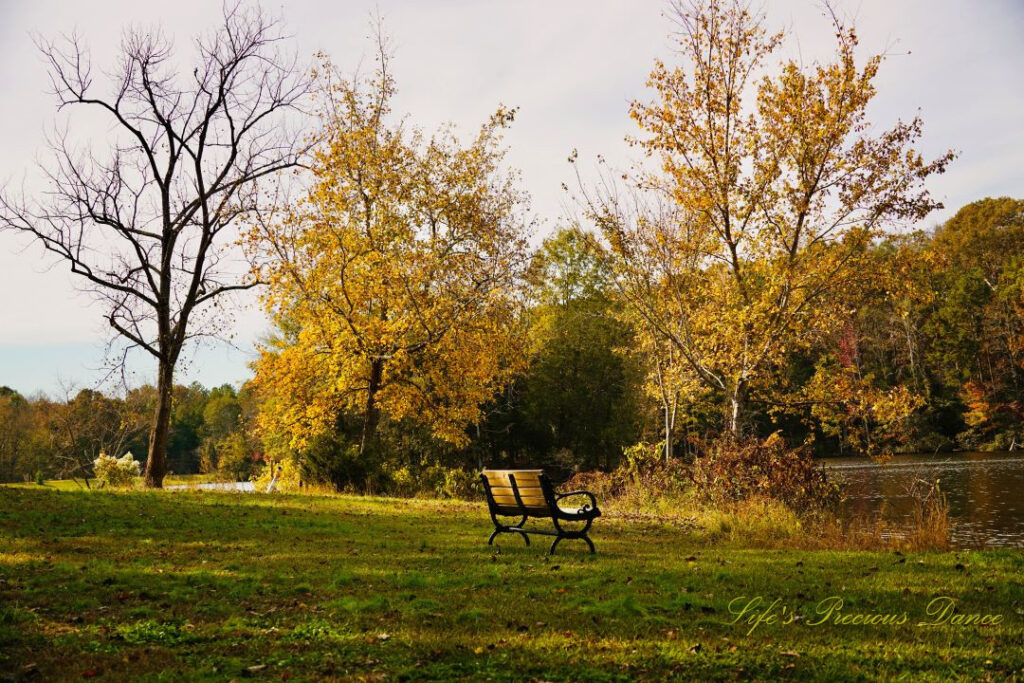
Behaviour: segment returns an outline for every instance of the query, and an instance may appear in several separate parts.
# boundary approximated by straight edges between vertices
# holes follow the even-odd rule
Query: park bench
[[[495,529],[487,542],[490,546],[499,533],[521,534],[527,545],[531,545],[528,534],[556,536],[549,550],[552,555],[561,539],[582,539],[588,544],[591,553],[595,552],[594,545],[587,535],[594,519],[601,515],[593,494],[586,491],[556,492],[550,480],[541,469],[529,470],[483,470],[481,477],[490,513]],[[523,528],[529,518],[551,519],[555,531]],[[587,496],[590,502],[578,507],[562,507],[562,500],[576,496]],[[515,524],[503,524],[498,517],[522,517]],[[562,522],[585,524],[582,528],[563,528]]]

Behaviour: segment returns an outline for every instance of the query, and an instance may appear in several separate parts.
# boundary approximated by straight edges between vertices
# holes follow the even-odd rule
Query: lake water
[[[826,466],[830,474],[837,475],[847,483],[844,514],[855,515],[881,516],[897,523],[911,518],[915,507],[910,488],[914,480],[940,481],[940,487],[946,493],[954,526],[953,543],[960,547],[1011,547],[1024,548],[1024,453],[991,452],[930,455],[900,455],[881,465],[862,458],[839,458],[826,460]]]

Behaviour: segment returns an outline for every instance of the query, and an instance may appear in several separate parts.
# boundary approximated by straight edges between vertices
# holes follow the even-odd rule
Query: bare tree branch
[[[199,63],[189,71],[176,62],[173,44],[159,31],[127,30],[122,38],[120,59],[104,93],[95,84],[89,53],[75,34],[56,40],[36,39],[47,65],[58,110],[91,109],[109,118],[115,129],[107,155],[98,155],[60,131],[51,137],[52,162],[40,168],[47,187],[33,196],[0,190],[0,228],[26,234],[68,264],[105,306],[105,317],[114,333],[158,360],[158,403],[151,432],[146,475],[148,485],[160,486],[165,470],[166,439],[174,369],[186,341],[207,334],[223,314],[210,305],[220,297],[258,285],[228,267],[235,227],[260,211],[266,195],[258,187],[279,182],[282,171],[298,166],[311,146],[295,121],[305,119],[304,102],[310,88],[306,70],[282,49],[285,38],[277,21],[239,3],[226,5],[220,29],[194,41]]]

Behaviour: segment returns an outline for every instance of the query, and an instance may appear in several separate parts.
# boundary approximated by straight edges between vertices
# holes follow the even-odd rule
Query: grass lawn
[[[500,550],[485,545],[490,526],[483,504],[373,498],[215,493],[82,491],[29,485],[0,488],[0,680],[100,678],[106,680],[292,680],[479,679],[518,680],[749,679],[863,680],[882,678],[992,680],[1024,678],[1024,553],[1018,550],[922,553],[762,550],[676,525],[605,517],[596,521],[592,535],[599,553],[590,557],[581,541],[564,541],[550,560],[545,536],[526,548],[520,538],[500,537]],[[930,602],[941,595],[953,599],[957,613],[1002,615],[997,625],[922,625]],[[778,598],[775,623],[752,624],[733,615],[757,595],[764,599],[759,611]],[[822,624],[816,612],[831,595],[844,599],[843,608]],[[867,625],[834,622],[860,614],[904,622]]]

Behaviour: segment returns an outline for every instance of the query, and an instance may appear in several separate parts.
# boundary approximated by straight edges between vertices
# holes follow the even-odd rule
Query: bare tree
[[[52,163],[41,166],[48,186],[34,198],[0,191],[0,228],[24,232],[67,263],[104,304],[106,320],[129,348],[141,348],[158,360],[158,397],[151,425],[145,476],[147,486],[161,487],[166,470],[166,451],[174,374],[183,346],[192,338],[216,333],[223,321],[225,295],[255,286],[241,268],[232,269],[230,255],[237,233],[232,227],[258,213],[267,202],[268,184],[280,183],[282,171],[297,166],[308,146],[296,124],[309,89],[307,72],[282,50],[283,36],[277,21],[237,5],[225,6],[222,26],[193,41],[196,67],[187,69],[174,59],[173,44],[159,31],[126,30],[116,69],[104,75],[112,89],[97,94],[88,53],[75,35],[56,42],[39,40],[38,45],[47,62],[59,110],[79,106],[101,114],[115,132],[107,137],[110,148],[98,156],[89,146],[75,146],[66,131],[52,136]]]

